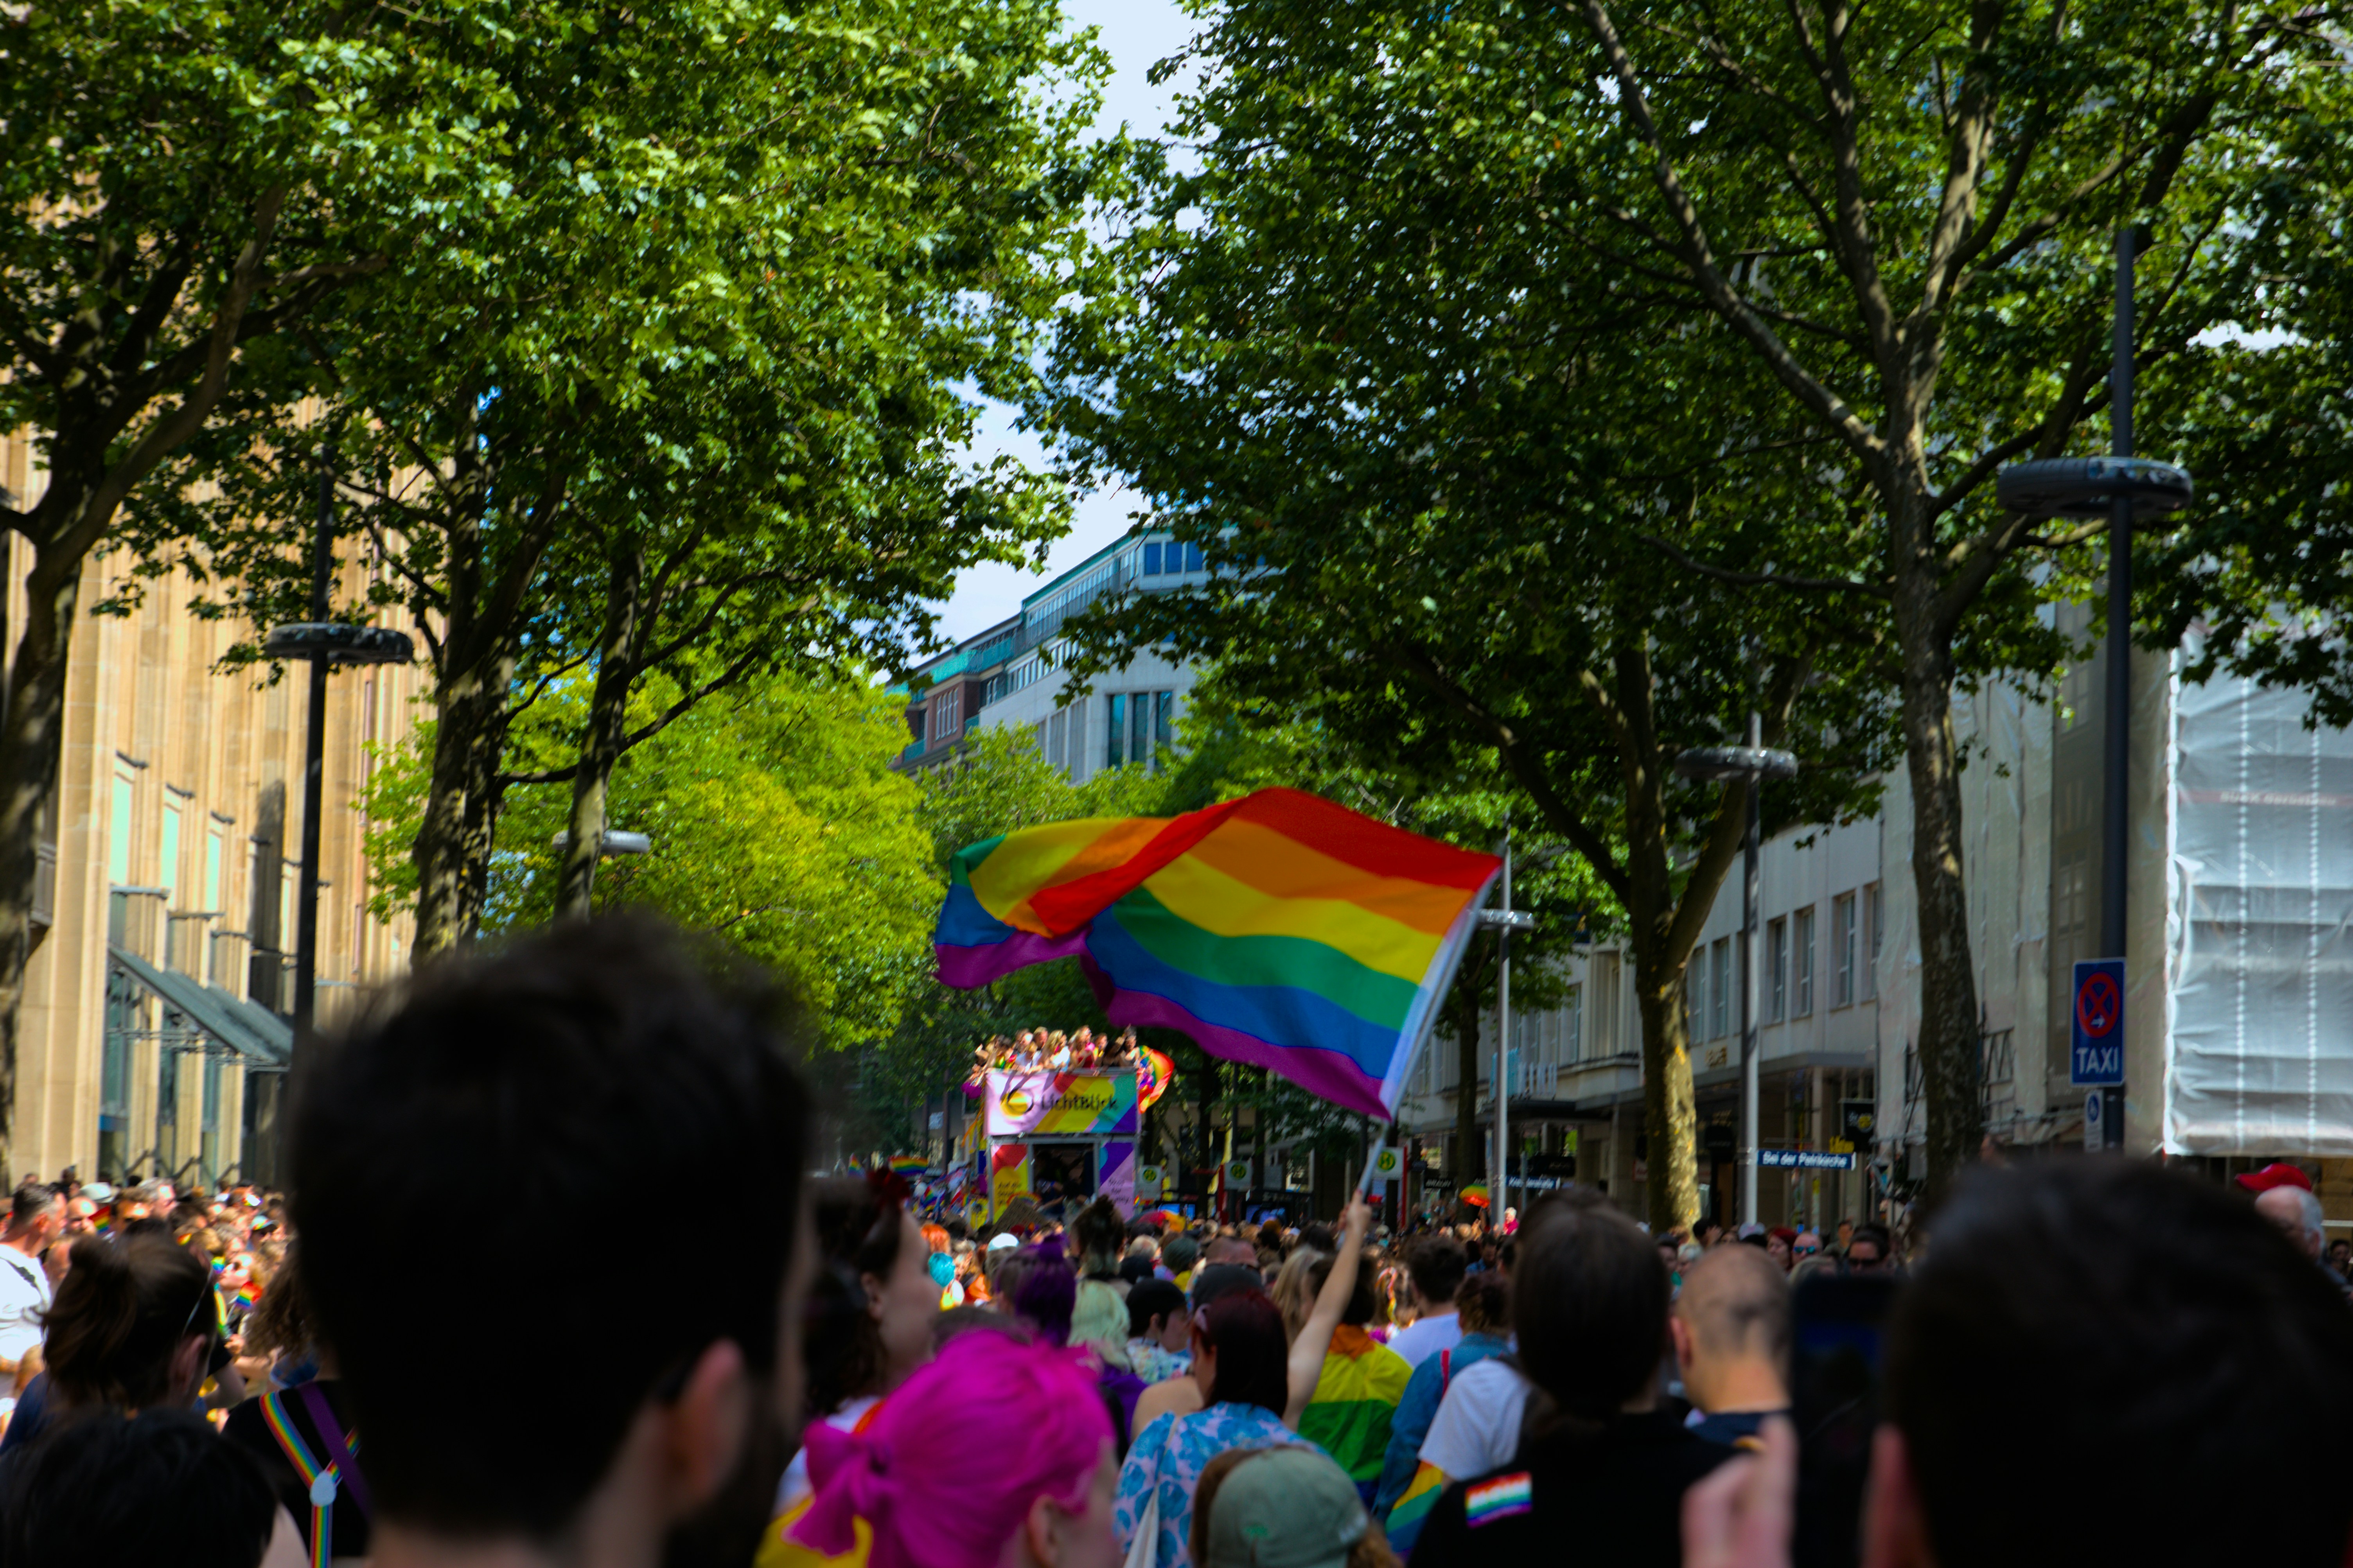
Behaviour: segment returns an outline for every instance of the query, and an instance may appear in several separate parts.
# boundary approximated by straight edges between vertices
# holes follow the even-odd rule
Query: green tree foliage
[[[2263,281],[2239,299],[2235,331],[2212,334],[2152,379],[2143,419],[2172,440],[2167,451],[2190,468],[2200,494],[2185,527],[2137,551],[2138,580],[2153,584],[2149,632],[2156,646],[2176,647],[2195,625],[2202,633],[2187,673],[2201,679],[2219,668],[2311,691],[2313,722],[2353,727],[2353,648],[2343,630],[2353,618],[2353,237],[2345,224],[2353,168],[2340,112],[2303,114],[2278,126],[2287,154],[2276,161],[2252,216],[2252,273]]]
[[[942,890],[920,816],[918,787],[886,766],[905,741],[901,702],[861,680],[772,674],[699,706],[626,756],[615,771],[610,798],[613,826],[649,836],[651,854],[609,859],[596,887],[596,908],[649,907],[690,929],[714,934],[788,978],[812,1007],[828,1047],[847,1050],[890,1036],[907,1000],[930,980],[929,936]],[[493,931],[543,924],[554,913],[562,858],[554,842],[571,816],[568,784],[517,784],[508,791],[491,871],[484,929]],[[372,873],[384,880],[375,910],[380,919],[416,896],[409,845],[423,813],[432,740],[378,761],[366,795]],[[565,757],[591,694],[587,676],[555,683],[516,723],[512,739],[520,761]],[[652,677],[638,692],[638,719],[676,700],[666,677]]]
[[[0,728],[0,1117],[13,1105],[17,1012],[27,955],[38,825],[58,767],[65,678],[84,565],[91,552],[172,524],[142,516],[168,489],[158,472],[238,395],[289,397],[301,382],[280,375],[285,341],[330,319],[352,289],[445,244],[448,217],[493,187],[514,104],[505,72],[586,14],[491,0],[357,11],[341,5],[224,0],[188,5],[132,0],[116,5],[16,5],[0,16],[0,427],[29,429],[47,477],[39,496],[0,496],[0,523],[27,542],[26,614],[16,626]]]
[[[2161,363],[2229,315],[2250,286],[2249,226],[2291,123],[2343,90],[2328,45],[2284,6],[1911,3],[1879,6],[1586,0],[1568,12],[1518,5],[1313,6],[1271,0],[1224,6],[1200,41],[1199,170],[1145,169],[1134,249],[1069,358],[1092,395],[1061,415],[1208,544],[1227,534],[1227,562],[1377,583],[1429,555],[1499,611],[1479,620],[1445,592],[1348,611],[1366,659],[1525,662],[1609,616],[1549,698],[1563,711],[1580,688],[1615,707],[1630,854],[1704,808],[1638,776],[1712,720],[1721,736],[1754,693],[1809,691],[1817,672],[1862,677],[1847,703],[1787,712],[1797,751],[1869,773],[1899,740],[1911,784],[1932,1184],[1941,1184],[1978,1147],[1978,1014],[1966,921],[1953,687],[1995,669],[2045,673],[2068,654],[2036,614],[2048,596],[2079,592],[2091,531],[2049,532],[1993,510],[1990,479],[2008,461],[2092,447],[2105,399],[2112,232],[2128,220],[2151,226],[2139,356]],[[1180,409],[1213,427],[1213,479],[1171,473],[1122,430],[1185,438]],[[1635,931],[1665,921],[1642,1005],[1656,1010],[1694,909],[1645,894]],[[1499,732],[1555,718],[1457,679]],[[1578,768],[1550,793],[1590,809],[1600,750],[1552,743]],[[1733,802],[1720,800],[1693,879],[1719,863]],[[1320,545],[1305,512],[1378,520]],[[1707,584],[1742,591],[1736,616],[1708,612]],[[1628,698],[1647,689],[1660,718],[1645,725]],[[1430,702],[1468,706],[1420,674]],[[1706,676],[1748,667],[1746,692]],[[1891,738],[1873,688],[1896,698]],[[1298,613],[1270,585],[1268,615]]]
[[[1031,380],[1032,339],[1084,237],[1073,141],[1089,120],[1101,53],[1065,32],[1050,0],[843,1],[811,12],[733,0],[665,0],[595,25],[541,33],[528,59],[501,62],[521,127],[478,199],[453,215],[449,242],[380,276],[342,319],[302,340],[310,384],[326,404],[343,495],[382,560],[370,603],[406,613],[435,665],[436,757],[417,854],[420,953],[465,940],[485,907],[496,821],[510,778],[571,781],[583,824],[597,820],[612,763],[638,732],[620,723],[637,680],[661,669],[686,705],[756,669],[879,659],[923,635],[955,569],[979,559],[1013,559],[1061,526],[1061,492],[1005,460],[976,469],[959,457],[978,412],[971,392],[1018,399]],[[241,574],[244,614],[258,623],[301,614],[287,523],[310,517],[317,433],[280,407],[274,440],[225,439],[206,454],[217,488],[205,547]],[[517,773],[504,763],[512,712],[538,686],[589,666],[600,676],[568,759]],[[586,898],[594,863],[573,867],[573,907]]]
[[[1340,28],[1283,26],[1287,6],[1243,5],[1224,9],[1198,46],[1216,64],[1185,128],[1205,142],[1198,172],[1145,167],[1134,228],[1060,344],[1072,392],[1054,412],[1083,458],[1130,476],[1217,569],[1204,588],[1145,595],[1092,626],[1091,668],[1164,639],[1207,658],[1261,706],[1396,780],[1430,780],[1485,812],[1489,830],[1515,798],[1523,826],[1573,847],[1632,949],[1652,1148],[1652,1218],[1662,1227],[1692,1223],[1699,1200],[1683,981],[1686,962],[1737,850],[1748,803],[1740,786],[1683,784],[1664,766],[1682,748],[1740,739],[1748,710],[1762,710],[1766,741],[1806,754],[1804,782],[1774,792],[1776,825],[1867,806],[1870,770],[1888,759],[1887,653],[1872,636],[1778,597],[1741,592],[1679,565],[1644,536],[1693,526],[1754,551],[1781,524],[1769,467],[1734,448],[1778,447],[1786,433],[1764,419],[1691,420],[1687,404],[1713,368],[1684,322],[1613,292],[1611,269],[1529,213],[1532,155],[1555,137],[1525,106],[1543,69],[1504,48],[1492,12],[1371,7]]]

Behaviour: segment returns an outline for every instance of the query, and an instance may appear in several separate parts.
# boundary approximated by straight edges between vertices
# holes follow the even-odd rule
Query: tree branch
[[[1665,153],[1639,77],[1601,0],[1583,0],[1585,12],[1610,62],[1620,85],[1620,110],[1653,157],[1653,178],[1685,239],[1680,254],[1707,302],[1757,349],[1779,381],[1806,406],[1837,429],[1857,455],[1876,461],[1883,445],[1873,429],[1841,398],[1811,374],[1727,280],[1714,260],[1706,231],[1671,158]]]
[[[1665,539],[1651,534],[1636,535],[1688,569],[1712,578],[1740,585],[1768,585],[1799,590],[1856,593],[1881,599],[1892,599],[1892,590],[1888,585],[1860,583],[1841,579],[1814,578],[1778,573],[1740,572],[1711,565],[1689,555]]]

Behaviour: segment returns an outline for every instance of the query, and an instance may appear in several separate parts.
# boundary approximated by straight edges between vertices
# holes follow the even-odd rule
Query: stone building
[[[69,668],[62,763],[47,820],[8,1144],[10,1176],[76,1167],[85,1179],[273,1177],[277,1121],[288,1068],[301,846],[307,669],[221,668],[219,659],[252,630],[191,613],[196,585],[178,575],[148,584],[139,607],[122,617],[88,612],[128,584],[132,561],[112,553],[86,564]],[[341,669],[331,676],[324,745],[318,971],[320,1018],[331,1021],[365,986],[401,971],[411,937],[406,915],[387,925],[370,918],[361,801],[371,744],[393,746],[407,736],[430,675],[422,665]],[[36,454],[23,433],[0,440],[0,483],[17,505],[37,498],[42,481]],[[0,565],[5,594],[0,658],[13,658],[29,549],[12,535]],[[356,601],[375,567],[362,546],[343,550],[337,601]]]

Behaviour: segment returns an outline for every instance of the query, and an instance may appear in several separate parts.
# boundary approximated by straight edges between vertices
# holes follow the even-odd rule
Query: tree
[[[1083,184],[1064,167],[1103,59],[1041,0],[987,7],[953,1],[745,16],[732,0],[671,1],[544,42],[512,83],[518,101],[548,105],[548,123],[520,147],[463,237],[379,281],[365,314],[309,344],[315,384],[344,418],[345,490],[385,566],[373,602],[406,610],[436,668],[436,753],[429,801],[416,836],[420,955],[465,941],[481,915],[510,726],[535,691],[583,667],[600,678],[573,759],[529,776],[571,780],[583,828],[569,908],[586,902],[606,780],[630,737],[617,724],[638,679],[718,638],[732,649],[677,693],[688,706],[756,668],[852,658],[923,634],[954,570],[976,559],[1014,557],[1059,524],[1060,496],[1006,463],[975,474],[953,460],[976,414],[965,389],[1018,396],[1036,320],[1050,310],[1065,247],[1082,246]],[[261,454],[216,449],[214,552],[237,562],[250,601],[290,589],[285,532],[302,465],[290,434]]]
[[[928,939],[941,891],[918,813],[919,789],[887,766],[904,742],[902,704],[860,679],[766,674],[698,706],[628,754],[612,775],[612,821],[651,838],[652,853],[613,860],[597,884],[596,908],[649,907],[688,928],[717,936],[786,978],[811,1009],[828,1047],[847,1052],[890,1037],[912,985],[929,973]],[[485,930],[505,931],[545,923],[555,912],[565,860],[553,842],[571,816],[568,783],[511,785],[500,822],[484,912]],[[384,919],[416,898],[416,867],[407,848],[427,799],[433,744],[426,736],[380,761],[366,796],[372,876],[381,879],[374,912]],[[515,724],[511,740],[519,763],[565,757],[592,696],[594,676],[578,672],[558,682]],[[642,682],[630,720],[638,723],[677,700],[678,688],[659,673]]]
[[[420,10],[227,2],[214,5],[16,6],[0,18],[0,185],[11,220],[0,243],[0,426],[29,426],[47,478],[37,498],[0,497],[0,521],[30,545],[26,616],[16,635],[0,734],[0,1120],[14,1102],[17,1017],[34,936],[29,921],[39,820],[58,774],[66,668],[86,563],[155,498],[158,470],[216,418],[231,392],[271,382],[271,346],[332,314],[340,296],[437,239],[443,213],[476,195],[506,140],[508,100],[489,63],[538,48],[536,22],[512,28],[508,6],[454,0]],[[575,15],[558,6],[537,13],[556,26]]]
[[[1157,318],[1201,341],[1204,389],[1239,399],[1263,364],[1248,340],[1279,317],[1300,341],[1298,380],[1268,383],[1253,421],[1390,409],[1398,472],[1430,433],[1397,411],[1419,391],[1439,406],[1460,393],[1456,337],[1477,329],[1534,366],[1492,384],[1484,482],[1539,459],[1572,466],[1553,425],[1521,418],[1526,402],[1584,393],[1594,424],[1641,435],[1587,469],[1650,479],[1655,493],[1624,517],[1682,576],[1629,600],[1678,616],[1695,578],[1787,602],[1754,654],[1785,671],[1818,632],[1873,659],[1894,690],[1913,816],[1932,1188],[1940,1188],[1978,1145],[1978,1022],[1964,898],[1953,685],[1998,669],[2043,674],[2068,652],[2035,618],[2041,600],[2075,591],[2097,528],[2052,532],[1994,512],[1989,479],[2008,461],[2082,448],[2105,402],[2111,234],[2126,220],[2151,226],[2138,355],[2159,362],[2222,320],[2247,283],[2242,224],[2274,158],[2276,127],[2337,90],[2320,37],[2277,8],[1905,3],[1863,10],[1837,0],[1784,5],[1584,1],[1575,21],[1505,5],[1353,7],[1340,26],[1319,7],[1271,3],[1227,8],[1204,44],[1214,65],[1202,114],[1219,127],[1199,175],[1166,186],[1192,201],[1248,177],[1270,193],[1256,237],[1317,229],[1345,259],[1294,279],[1268,266],[1265,289],[1228,315],[1210,288],[1176,276],[1165,288],[1187,304]],[[1388,366],[1403,385],[1346,374],[1399,278],[1428,272],[1447,286],[1390,331],[1431,352]],[[1301,469],[1368,510],[1380,498],[1355,468],[1341,463]],[[1255,555],[1252,523],[1191,490],[1186,504],[1239,530],[1236,554]],[[1499,255],[1525,263],[1472,311],[1456,279],[1509,268]],[[1557,599],[1511,621],[1513,637],[1541,640]],[[1229,258],[1187,251],[1185,266],[1248,264],[1239,241]],[[1719,488],[1718,503],[1675,504],[1675,490]],[[1685,429],[1650,420],[1663,395]],[[1599,572],[1641,570],[1611,554]]]
[[[2307,116],[2279,127],[2291,147],[2276,165],[2251,226],[2252,270],[2263,283],[2241,299],[2236,328],[2190,346],[2147,390],[2148,421],[2174,438],[2173,451],[2193,472],[2200,496],[2185,528],[2137,552],[2136,582],[2150,584],[2147,638],[2151,646],[2178,647],[2195,626],[2202,633],[2184,673],[2201,680],[2221,668],[2270,684],[2300,686],[2311,693],[2313,722],[2353,727],[2353,649],[2341,632],[2353,612],[2353,241],[2343,222],[2353,161],[2334,120]]]
[[[1353,11],[1348,27],[1294,26],[1287,6],[1229,6],[1198,46],[1217,65],[1184,130],[1206,143],[1196,173],[1145,167],[1134,227],[1059,345],[1068,391],[1051,413],[1078,459],[1129,476],[1170,526],[1204,547],[1214,573],[1198,589],[1141,595],[1093,625],[1080,663],[1093,669],[1166,638],[1253,698],[1261,720],[1310,722],[1319,738],[1394,778],[1445,782],[1493,835],[1511,801],[1532,836],[1569,847],[1631,952],[1642,1037],[1651,1218],[1664,1231],[1697,1215],[1696,1131],[1683,993],[1686,963],[1738,849],[1748,802],[1742,785],[1686,785],[1670,769],[1683,748],[1741,738],[1747,711],[1761,710],[1765,742],[1807,753],[1805,782],[1775,793],[1774,822],[1819,820],[1868,805],[1886,745],[1883,657],[1871,636],[1679,568],[1642,537],[1673,526],[1760,544],[1778,520],[1759,516],[1757,459],[1792,437],[1761,418],[1704,426],[1687,416],[1686,394],[1714,368],[1684,321],[1612,292],[1607,269],[1527,216],[1526,125],[1504,114],[1540,68],[1500,56],[1491,26],[1462,12]],[[1484,970],[1475,962],[1457,992],[1459,1047],[1471,1048]]]
[[[1692,565],[1883,625],[1896,655],[1923,971],[1921,1027],[1930,1193],[1943,1191],[1980,1142],[1978,1012],[1969,948],[1952,694],[1956,681],[1992,668],[2046,673],[2063,654],[2031,620],[2037,600],[2063,584],[2101,525],[2049,532],[1994,509],[1988,481],[2009,461],[2084,449],[2106,403],[2112,237],[2126,223],[2151,230],[2137,356],[2159,363],[2228,318],[2248,289],[2243,227],[2277,152],[2277,130],[2338,89],[2329,47],[2285,7],[1911,4],[1864,10],[1838,0],[1784,7],[1583,2],[1586,37],[1560,62],[1566,88],[1542,108],[1585,129],[1573,155],[1547,167],[1545,198],[1558,222],[1694,319],[1721,325],[1722,356],[1770,374],[1776,416],[1826,441],[1808,460],[1869,522],[1831,570],[1810,572],[1783,551]]]

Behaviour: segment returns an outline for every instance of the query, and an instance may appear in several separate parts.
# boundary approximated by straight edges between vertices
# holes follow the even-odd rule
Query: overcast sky
[[[1193,31],[1193,24],[1173,0],[1064,0],[1064,11],[1074,26],[1098,27],[1101,43],[1113,61],[1114,74],[1106,88],[1102,126],[1110,131],[1124,121],[1142,134],[1158,131],[1167,117],[1174,83],[1156,88],[1146,79],[1152,64],[1177,51]],[[1018,612],[1021,599],[1056,573],[1076,563],[1124,531],[1138,503],[1131,492],[1109,489],[1077,497],[1072,530],[1051,547],[1046,574],[1029,574],[992,563],[961,573],[942,620],[942,634],[954,639],[970,636]],[[976,456],[983,459],[1008,452],[1032,465],[1043,466],[1044,453],[1033,437],[1014,428],[1010,411],[992,406],[985,416],[975,443]]]

